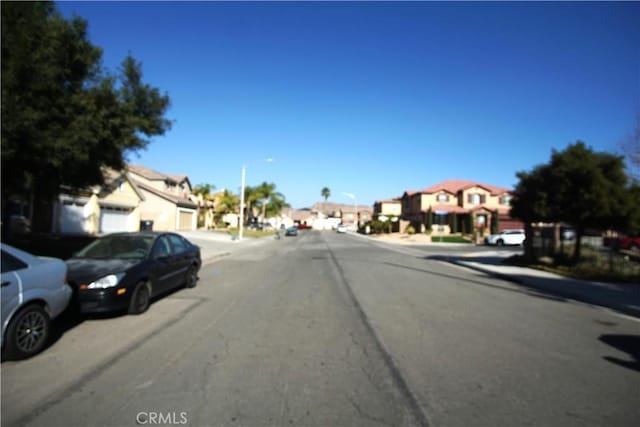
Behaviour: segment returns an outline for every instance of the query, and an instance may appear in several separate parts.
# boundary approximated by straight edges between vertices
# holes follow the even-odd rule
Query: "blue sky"
[[[243,162],[247,165],[247,186],[273,181],[292,206],[300,209],[322,200],[321,189],[326,186],[331,190],[330,202],[352,203],[342,192],[355,193],[359,204],[368,204],[449,179],[467,179],[510,188],[518,182],[515,173],[548,161],[553,149],[560,150],[579,139],[599,151],[617,152],[620,143],[633,132],[640,102],[640,3],[456,2],[61,2],[56,5],[66,18],[74,13],[88,20],[91,41],[104,49],[103,64],[113,72],[129,52],[143,64],[144,81],[169,94],[173,103],[166,117],[176,121],[172,129],[129,160],[163,172],[188,175],[193,185],[207,183],[238,192]]]

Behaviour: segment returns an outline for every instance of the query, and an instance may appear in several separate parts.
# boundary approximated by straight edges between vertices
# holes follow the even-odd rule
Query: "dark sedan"
[[[126,310],[131,314],[139,314],[147,311],[151,298],[181,286],[192,287],[196,285],[201,264],[200,248],[176,233],[149,232],[115,233],[104,236],[96,240],[67,260],[68,272],[68,280],[74,291],[77,305],[81,313],[96,313]]]

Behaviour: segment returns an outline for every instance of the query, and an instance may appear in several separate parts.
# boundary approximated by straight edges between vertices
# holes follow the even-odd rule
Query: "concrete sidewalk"
[[[180,231],[178,233],[186,238],[194,244],[200,247],[202,263],[205,265],[211,263],[247,248],[259,246],[267,243],[273,240],[273,237],[264,237],[258,238],[244,237],[242,241],[235,239],[225,231],[216,231],[198,230],[196,231]]]

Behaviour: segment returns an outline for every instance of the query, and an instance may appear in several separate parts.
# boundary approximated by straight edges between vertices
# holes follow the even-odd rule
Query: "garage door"
[[[108,207],[101,207],[100,226],[100,233],[110,233],[127,231],[127,220],[131,211],[127,209],[114,208]]]
[[[190,212],[180,211],[179,216],[179,230],[190,230],[192,229],[193,219],[193,212]]]
[[[84,209],[84,205],[69,201],[64,201],[61,207],[60,226],[60,232],[65,233],[82,233],[86,232],[85,228]]]

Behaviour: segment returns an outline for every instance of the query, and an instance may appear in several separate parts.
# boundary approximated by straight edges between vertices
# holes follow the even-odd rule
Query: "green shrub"
[[[412,235],[416,233],[415,228],[411,225],[410,225],[406,228],[405,232],[410,235]]]

